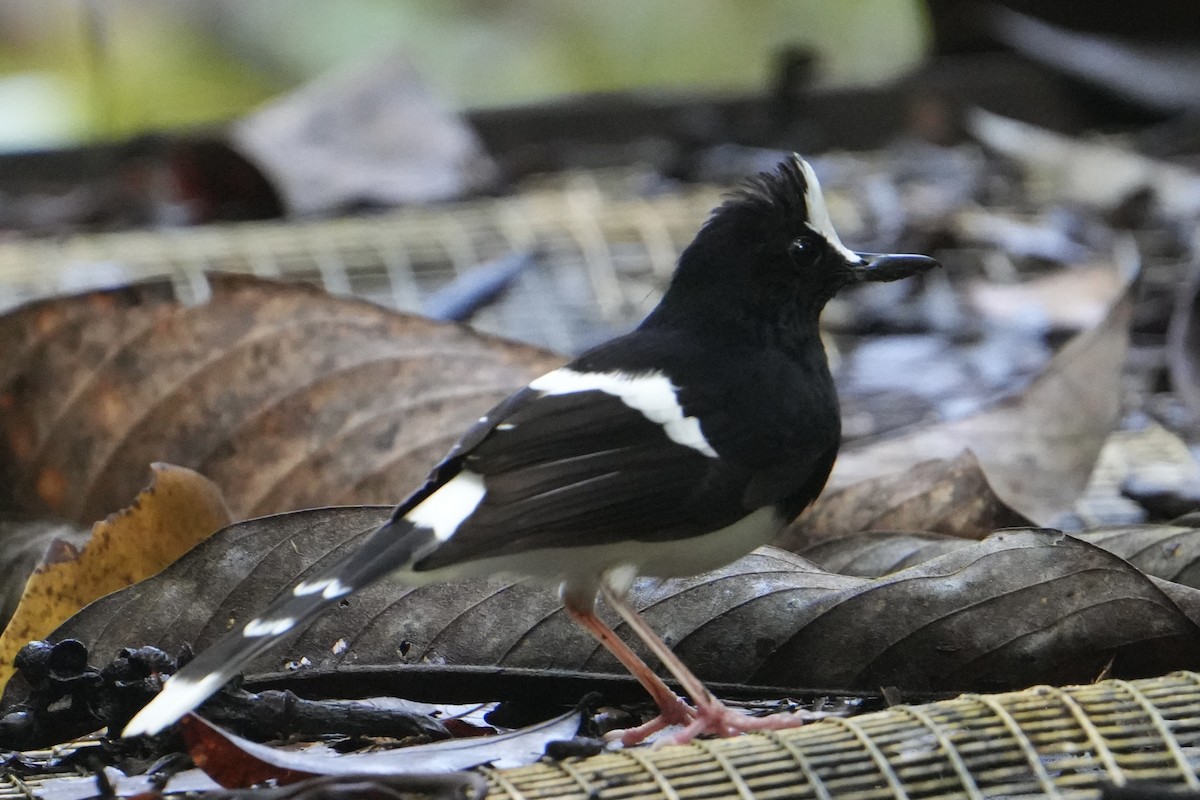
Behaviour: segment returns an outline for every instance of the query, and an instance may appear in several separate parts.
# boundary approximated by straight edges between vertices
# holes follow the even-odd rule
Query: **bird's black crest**
[[[797,155],[780,163],[774,171],[758,173],[730,192],[723,203],[715,210],[709,220],[709,225],[731,217],[742,217],[747,215],[787,227],[800,226],[808,218],[807,195],[809,188],[802,163]]]

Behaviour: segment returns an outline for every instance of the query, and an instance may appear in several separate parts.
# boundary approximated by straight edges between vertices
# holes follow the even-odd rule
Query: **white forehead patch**
[[[796,159],[803,173],[806,182],[805,199],[808,217],[806,223],[809,228],[822,237],[849,262],[856,264],[864,263],[863,259],[844,245],[833,226],[818,180],[810,164],[797,156]]]

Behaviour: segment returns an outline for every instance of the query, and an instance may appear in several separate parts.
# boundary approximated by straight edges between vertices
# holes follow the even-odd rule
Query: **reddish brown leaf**
[[[186,748],[194,763],[224,788],[241,788],[273,781],[279,784],[288,784],[315,777],[318,773],[302,771],[265,761],[249,753],[234,742],[232,737],[194,714],[188,714],[179,723]]]
[[[464,327],[391,312],[365,302],[336,298],[305,285],[276,283],[242,276],[213,276],[211,302],[191,309],[170,301],[158,284],[37,303],[0,319],[0,403],[14,411],[0,416],[0,506],[90,522],[123,505],[136,493],[147,463],[165,461],[197,469],[219,485],[236,517],[332,503],[396,502],[414,488],[467,424],[526,380],[562,362],[547,352],[474,333]]]

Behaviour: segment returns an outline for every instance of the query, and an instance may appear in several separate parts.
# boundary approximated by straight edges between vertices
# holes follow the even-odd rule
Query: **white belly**
[[[560,584],[563,595],[590,601],[603,580],[619,593],[624,594],[637,576],[669,578],[693,575],[728,564],[771,540],[786,522],[772,507],[762,507],[727,527],[690,539],[649,542],[631,541],[593,546],[545,549],[464,563],[436,570],[417,572],[405,570],[394,576],[403,583],[418,585],[470,577],[503,576],[538,579],[552,585]]]

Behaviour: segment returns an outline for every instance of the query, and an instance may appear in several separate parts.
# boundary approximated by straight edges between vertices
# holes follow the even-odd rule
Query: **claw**
[[[729,737],[749,732],[793,728],[824,717],[825,713],[805,711],[784,712],[762,716],[754,716],[727,706],[714,698],[696,710],[682,701],[668,713],[661,713],[646,723],[633,728],[611,731],[604,737],[609,741],[619,741],[623,747],[631,747],[642,743],[647,739],[665,728],[683,725],[682,730],[663,740],[672,744],[686,744],[701,736]]]

